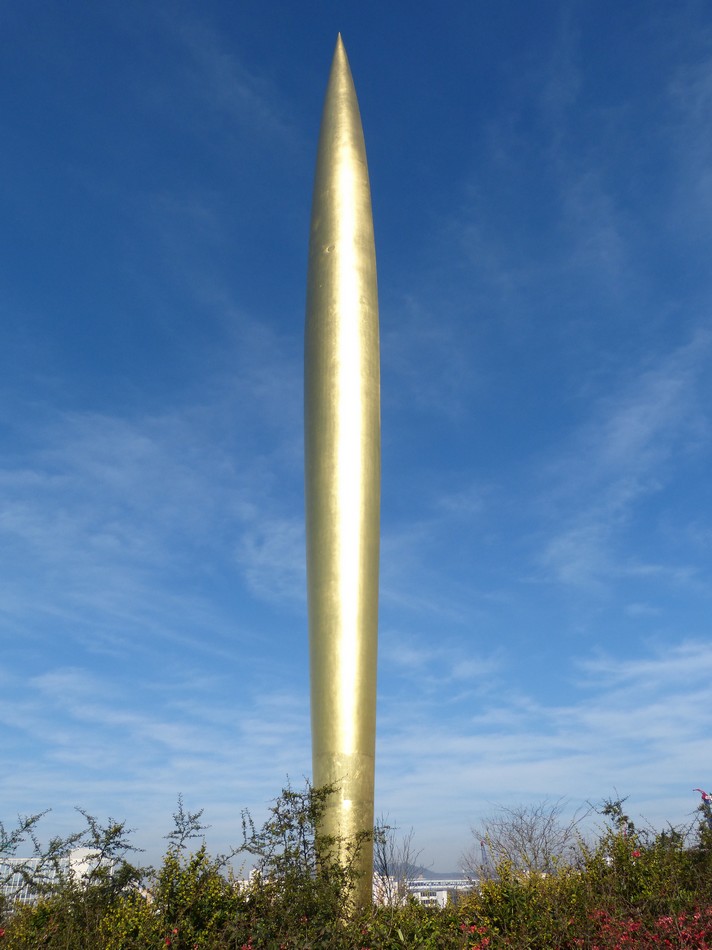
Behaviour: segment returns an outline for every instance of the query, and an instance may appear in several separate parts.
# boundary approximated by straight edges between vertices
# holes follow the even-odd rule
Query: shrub
[[[201,812],[187,813],[180,798],[166,854],[158,870],[135,868],[125,860],[129,846],[124,825],[110,821],[105,828],[86,814],[86,831],[42,850],[34,837],[36,818],[24,833],[41,857],[37,866],[46,870],[53,861],[58,874],[52,887],[43,871],[35,882],[36,902],[10,912],[0,924],[0,947],[10,950],[90,950],[161,950],[310,950],[499,950],[621,950],[630,946],[712,949],[712,831],[706,819],[693,829],[656,832],[637,829],[623,812],[621,801],[606,802],[601,811],[607,823],[593,844],[579,843],[577,854],[551,866],[550,872],[535,871],[507,861],[498,862],[494,874],[456,904],[442,909],[422,907],[409,898],[402,906],[357,909],[351,903],[355,866],[331,856],[343,853],[341,843],[319,837],[319,821],[333,788],[315,790],[308,786],[300,792],[287,787],[271,806],[267,821],[258,829],[247,812],[243,816],[243,842],[228,855],[211,858],[202,840],[192,852],[189,846],[202,837]],[[94,859],[82,879],[67,871],[66,850],[79,841],[92,845]],[[230,862],[239,855],[248,856],[257,864],[249,881],[235,881]],[[0,839],[14,849],[23,837],[18,833]],[[350,853],[355,857],[362,842],[354,842]]]
[[[36,899],[32,904],[15,909],[3,926],[3,946],[15,950],[38,947],[105,950],[142,950],[147,947],[199,948],[220,947],[250,948],[351,947],[356,936],[350,896],[356,879],[355,862],[362,841],[343,843],[319,834],[320,819],[334,787],[315,790],[308,785],[302,792],[287,787],[271,806],[268,820],[258,829],[247,811],[243,813],[243,843],[227,855],[211,858],[203,841],[194,853],[187,846],[205,830],[200,823],[202,812],[187,813],[180,798],[165,858],[158,870],[133,868],[123,857],[129,848],[124,825],[112,822],[105,828],[87,814],[88,833],[53,842],[42,854],[54,863],[53,881],[47,883],[39,870],[46,862],[36,863],[33,883]],[[91,872],[80,880],[64,869],[67,853],[80,844],[92,845]],[[236,881],[229,862],[242,853],[257,862],[249,882]],[[23,837],[16,834],[11,843],[16,846]]]
[[[126,854],[132,850],[125,824],[111,820],[104,826],[92,816],[80,810],[86,822],[86,829],[65,839],[53,838],[44,849],[35,834],[36,817],[20,822],[21,835],[15,835],[14,850],[29,837],[34,851],[33,858],[22,864],[22,875],[35,899],[33,903],[18,907],[4,907],[4,945],[19,950],[41,947],[95,950],[99,945],[99,930],[104,916],[121,894],[139,881],[143,872],[126,861]],[[77,849],[82,849],[84,859],[80,868],[71,863],[70,854]]]

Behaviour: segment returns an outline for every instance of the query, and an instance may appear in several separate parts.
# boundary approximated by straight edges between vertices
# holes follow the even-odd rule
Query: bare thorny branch
[[[474,842],[462,856],[461,865],[465,874],[473,880],[489,876],[493,868],[505,862],[517,869],[528,872],[550,873],[560,866],[575,863],[579,853],[580,838],[579,825],[585,815],[578,812],[569,818],[564,818],[565,800],[553,801],[546,799],[538,803],[509,807],[502,807],[472,830]]]

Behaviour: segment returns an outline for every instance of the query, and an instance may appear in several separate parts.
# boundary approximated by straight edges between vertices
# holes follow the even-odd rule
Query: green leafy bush
[[[706,946],[708,921],[712,919],[712,839],[705,823],[686,833],[673,829],[658,833],[639,831],[623,812],[621,801],[606,802],[601,812],[609,821],[593,846],[581,841],[577,859],[547,874],[529,873],[504,862],[496,866],[495,874],[460,904],[481,937],[472,946],[525,948],[547,950],[554,948],[606,948],[634,946],[667,947]],[[689,943],[694,932],[697,943]]]
[[[130,846],[124,824],[110,821],[105,827],[85,813],[86,831],[42,848],[36,836],[37,815],[25,820],[11,833],[0,826],[0,855],[14,855],[23,841],[32,843],[35,864],[26,863],[26,874],[36,873],[33,903],[0,909],[0,950],[148,950],[218,950],[498,950],[622,950],[627,947],[712,949],[712,832],[706,819],[686,832],[672,829],[657,833],[638,829],[623,812],[622,801],[606,802],[601,811],[606,823],[593,844],[580,841],[576,852],[544,872],[501,860],[490,877],[454,904],[441,909],[421,907],[411,899],[401,906],[358,909],[353,904],[354,862],[335,860],[342,843],[319,837],[319,821],[332,790],[306,788],[301,791],[287,787],[272,805],[267,821],[258,829],[247,812],[243,816],[243,841],[229,854],[211,858],[202,839],[201,812],[187,812],[180,798],[165,856],[159,869],[137,868],[127,861]],[[93,855],[82,877],[72,872],[65,857],[80,842]],[[250,879],[236,880],[231,863],[241,857],[255,864]],[[355,859],[362,840],[345,851]]]

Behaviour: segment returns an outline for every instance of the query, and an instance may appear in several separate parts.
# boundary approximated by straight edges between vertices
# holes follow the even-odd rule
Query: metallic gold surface
[[[348,838],[373,830],[380,507],[380,369],[376,262],[367,162],[359,109],[345,49],[338,36],[322,116],[313,199],[309,255],[305,345],[305,447],[307,566],[310,644],[313,782],[316,787],[334,783],[340,788],[325,816],[323,832]],[[367,904],[371,898],[372,846],[369,842],[362,850],[359,868],[363,873],[356,901]]]

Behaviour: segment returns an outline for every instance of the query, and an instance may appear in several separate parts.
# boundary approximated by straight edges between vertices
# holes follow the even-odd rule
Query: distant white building
[[[36,858],[0,857],[0,897],[11,903],[30,903],[36,900],[40,892],[51,891],[53,885],[64,877],[69,877],[77,881],[88,879],[100,862],[96,849],[83,847],[74,849],[54,863]]]
[[[453,892],[466,892],[471,890],[475,885],[473,881],[462,879],[433,879],[427,880],[423,878],[403,880],[398,880],[394,878],[384,878],[378,875],[374,875],[373,884],[373,898],[375,903],[392,906],[401,906],[411,897],[424,906],[437,907],[445,907]]]
[[[413,897],[424,906],[444,908],[450,899],[450,895],[454,892],[467,892],[472,890],[474,885],[471,880],[457,879],[439,879],[427,880],[423,879],[407,880],[406,885],[409,895]]]

